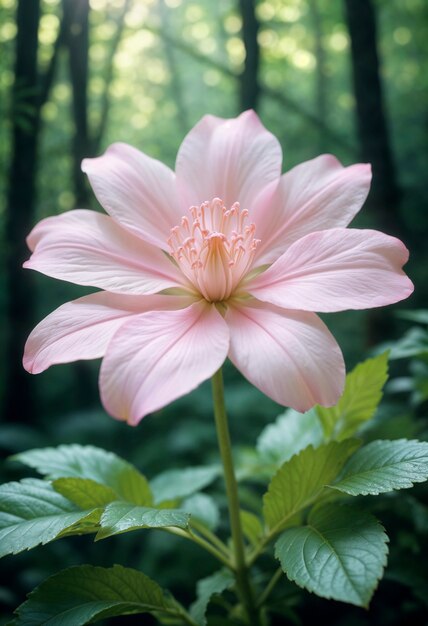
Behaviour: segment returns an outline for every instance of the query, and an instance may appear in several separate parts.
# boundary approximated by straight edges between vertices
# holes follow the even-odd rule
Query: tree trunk
[[[385,113],[382,88],[379,69],[379,57],[377,47],[377,31],[375,11],[371,0],[345,0],[346,18],[351,39],[351,46],[354,88],[356,101],[357,124],[359,135],[361,157],[363,161],[372,163],[373,177],[371,191],[367,203],[377,217],[377,222],[380,228],[390,234],[402,235],[403,225],[399,214],[400,194],[392,152]],[[368,345],[373,345],[390,337],[394,326],[394,319],[384,311],[372,310],[368,316],[368,328],[367,337]]]
[[[84,158],[92,156],[93,148],[89,131],[88,116],[89,36],[89,0],[63,0],[63,18],[65,34],[65,44],[67,49],[72,93],[72,118],[74,129],[72,144],[72,171],[75,208],[89,208],[91,195],[86,177],[81,169],[81,163]],[[77,408],[85,407],[97,401],[98,395],[96,384],[88,363],[79,360],[73,369],[75,390],[74,401]]]
[[[72,90],[72,109],[74,126],[73,149],[73,176],[75,203],[76,207],[83,207],[88,204],[89,194],[86,179],[81,170],[81,163],[83,159],[91,154],[91,144],[89,136],[87,108],[88,73],[89,27],[89,0],[63,0],[63,19],[65,23],[65,40],[68,51],[70,74]]]
[[[400,194],[390,142],[385,112],[382,87],[379,69],[379,57],[377,47],[377,35],[376,18],[373,5],[371,0],[345,0],[346,17],[351,40],[351,46],[354,90],[356,99],[357,124],[359,135],[361,159],[372,164],[373,172],[373,180],[369,203],[377,213],[380,226],[392,234],[400,233],[401,221],[399,215]]]
[[[255,10],[257,0],[239,0],[239,5],[242,18],[242,34],[245,51],[245,60],[244,69],[240,77],[240,110],[244,111],[248,109],[252,109],[257,110],[260,92],[260,87],[258,77],[259,72],[260,52],[259,46],[257,38],[259,29],[259,24]]]
[[[4,416],[7,421],[30,421],[32,415],[33,393],[31,377],[22,367],[22,356],[24,344],[33,322],[34,298],[34,286],[32,273],[22,270],[22,262],[30,255],[24,239],[33,225],[35,208],[37,150],[39,127],[39,101],[37,71],[38,30],[40,15],[40,0],[19,0],[17,7],[17,29],[15,71],[15,80],[13,88],[12,154],[7,203],[5,234],[8,246],[6,256],[8,305],[7,303],[8,331],[6,349],[6,362],[8,366],[6,377],[5,407]]]

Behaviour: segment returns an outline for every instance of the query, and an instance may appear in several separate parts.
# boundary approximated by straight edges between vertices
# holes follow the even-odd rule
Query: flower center
[[[252,266],[256,248],[260,240],[254,238],[255,227],[253,223],[246,225],[248,209],[241,210],[237,201],[228,210],[221,199],[215,198],[210,202],[205,202],[198,207],[194,206],[189,208],[190,217],[183,216],[180,224],[171,229],[171,235],[167,242],[170,248],[171,254],[184,274],[205,299],[211,302],[218,302],[228,299],[244,276],[248,273]]]

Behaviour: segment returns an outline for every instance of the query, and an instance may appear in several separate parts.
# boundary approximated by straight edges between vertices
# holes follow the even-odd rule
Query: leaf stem
[[[228,568],[233,570],[233,565],[229,558],[228,558],[214,546],[203,538],[189,530],[185,530],[178,528],[172,527],[168,527],[164,529],[171,534],[182,537],[191,541],[192,541],[210,553],[218,560],[224,565]]]
[[[196,531],[205,537],[209,541],[219,549],[226,557],[230,558],[230,552],[228,548],[220,538],[214,533],[209,530],[206,526],[195,519],[191,519],[190,523]]]
[[[281,568],[278,568],[275,572],[264,590],[260,595],[257,602],[257,606],[263,606],[278,582],[283,575],[283,572]]]
[[[238,591],[247,616],[247,622],[252,626],[260,626],[260,615],[256,606],[252,588],[249,579],[245,556],[245,548],[240,517],[240,510],[237,483],[235,475],[227,416],[225,408],[222,371],[220,368],[212,378],[212,388],[215,420],[219,447],[222,460],[229,513],[234,555],[234,567]]]

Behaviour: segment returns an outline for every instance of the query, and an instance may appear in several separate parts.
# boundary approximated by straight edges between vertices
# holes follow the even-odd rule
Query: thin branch
[[[357,154],[356,147],[339,134],[334,131],[329,127],[319,117],[304,109],[296,102],[288,96],[272,88],[265,84],[260,84],[261,93],[297,114],[312,125],[322,130],[330,139],[353,155]],[[197,61],[213,67],[219,71],[224,75],[236,80],[240,81],[240,74],[236,72],[226,65],[200,52],[183,41],[165,33],[159,28],[149,24],[144,24],[143,28],[167,41],[172,45]]]
[[[114,73],[114,59],[122,38],[126,14],[129,10],[133,0],[125,0],[120,14],[117,19],[117,25],[115,34],[110,47],[110,53],[106,64],[105,87],[101,100],[101,111],[100,120],[97,128],[93,135],[92,148],[92,153],[96,154],[99,152],[101,144],[107,125],[111,102],[110,97],[110,87]]]

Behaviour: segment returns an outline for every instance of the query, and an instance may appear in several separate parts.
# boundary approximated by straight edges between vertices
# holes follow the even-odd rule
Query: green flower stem
[[[227,415],[225,408],[222,371],[220,368],[212,378],[212,387],[216,428],[219,447],[222,460],[228,505],[234,555],[234,567],[238,591],[247,616],[248,623],[253,626],[260,626],[259,612],[256,606],[248,574],[245,556],[245,549],[240,514],[238,491],[233,462]]]

